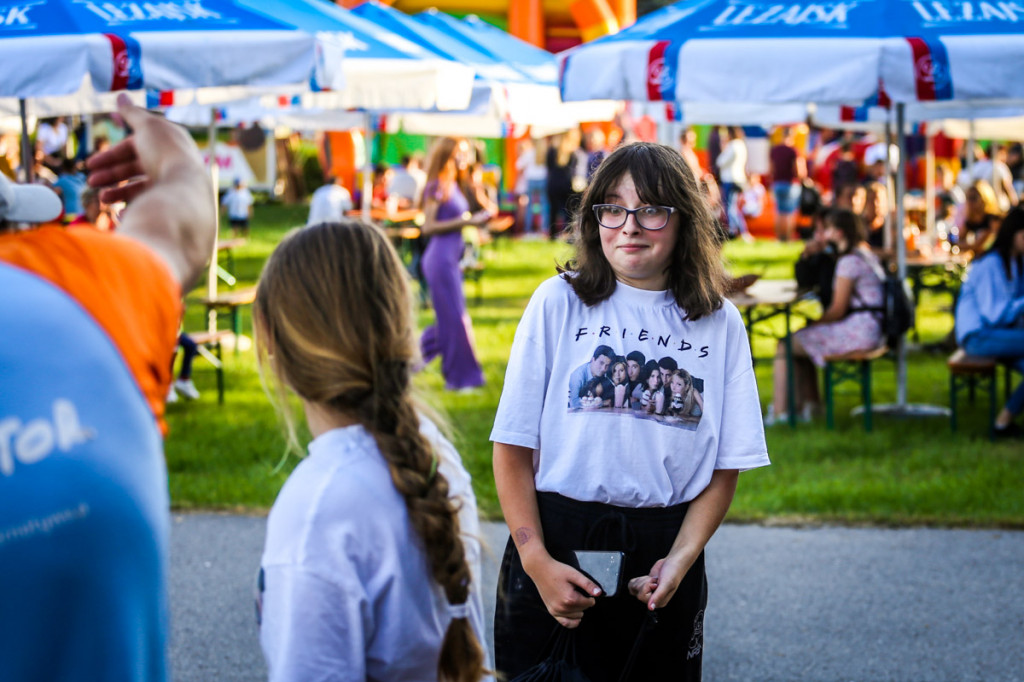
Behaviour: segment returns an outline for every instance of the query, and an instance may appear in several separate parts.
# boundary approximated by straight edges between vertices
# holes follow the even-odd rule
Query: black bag
[[[801,186],[798,208],[799,212],[802,216],[809,217],[813,217],[822,205],[821,196],[817,189],[809,181]]]
[[[575,631],[559,625],[550,639],[550,651],[547,657],[514,678],[509,682],[590,682],[590,678],[583,673],[576,662],[575,649]],[[648,612],[641,627],[624,667],[619,678],[619,682],[628,682],[631,678],[632,669],[646,634],[657,625],[658,620],[655,612]]]
[[[863,311],[869,311],[881,314],[881,328],[883,336],[887,344],[891,349],[895,349],[906,332],[914,327],[916,310],[912,292],[908,284],[899,278],[896,273],[886,272],[866,258],[864,259],[880,279],[883,286],[883,306],[850,308],[850,312]]]
[[[574,631],[559,625],[553,636],[549,655],[541,661],[512,679],[511,682],[590,682],[577,665],[575,655],[575,642]]]
[[[907,283],[894,274],[889,274],[883,281],[884,303],[882,325],[882,331],[889,346],[895,348],[906,332],[915,326],[915,306],[912,293]]]

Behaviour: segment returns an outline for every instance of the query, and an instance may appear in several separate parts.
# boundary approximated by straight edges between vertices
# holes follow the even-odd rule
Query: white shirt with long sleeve
[[[271,682],[394,680],[399,681],[436,681],[439,652],[450,618],[443,590],[433,581],[420,538],[411,525],[405,503],[393,485],[390,473],[372,435],[360,425],[324,432],[309,445],[309,456],[298,465],[283,487],[269,515],[266,541],[261,563],[262,612],[260,638]],[[469,478],[455,450],[431,422],[422,419],[421,428],[440,456],[439,470],[449,482],[450,497],[462,505],[458,517],[473,578],[468,606],[470,621],[480,641],[484,642],[483,605],[480,589],[480,538],[476,504]]]
[[[744,185],[746,181],[746,169],[748,153],[746,145],[742,139],[733,139],[728,142],[716,160],[720,173],[720,178],[723,183],[730,183]]]

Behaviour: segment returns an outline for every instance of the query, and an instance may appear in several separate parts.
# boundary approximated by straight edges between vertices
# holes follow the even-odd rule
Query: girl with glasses
[[[720,524],[733,498],[739,471],[769,464],[748,340],[741,315],[723,296],[726,278],[720,260],[715,224],[691,170],[674,148],[636,142],[613,151],[597,170],[572,221],[573,256],[534,293],[517,330],[492,435],[496,488],[511,535],[502,562],[495,619],[496,669],[511,679],[536,663],[557,628],[575,628],[576,659],[590,680],[617,680],[643,627],[630,679],[700,680],[706,595],[703,548]],[[597,342],[633,349],[627,358],[669,357],[703,382],[703,413],[686,429],[677,420],[655,419],[631,411],[566,409],[566,384]],[[573,550],[624,551],[623,590],[608,598],[614,585],[599,585],[566,562]]]

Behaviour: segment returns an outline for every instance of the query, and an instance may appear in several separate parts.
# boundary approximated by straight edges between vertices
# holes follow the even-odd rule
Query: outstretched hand
[[[212,252],[216,225],[215,198],[211,182],[195,143],[183,128],[132,104],[126,95],[118,98],[119,114],[133,130],[133,134],[111,148],[88,159],[89,185],[100,189],[100,200],[109,203],[124,201],[130,204],[122,215],[118,231],[146,245],[165,261],[172,274],[185,291],[191,287]]]
[[[118,99],[118,113],[133,130],[133,134],[112,147],[89,158],[86,163],[89,173],[88,181],[91,186],[101,188],[100,200],[107,203],[122,201],[129,202],[173,170],[178,163],[187,162],[193,171],[197,169],[202,172],[203,164],[189,135],[183,128],[132,104],[127,96],[122,94]]]

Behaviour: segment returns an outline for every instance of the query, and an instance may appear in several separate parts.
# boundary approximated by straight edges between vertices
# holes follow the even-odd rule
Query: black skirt
[[[577,550],[611,550],[625,552],[622,584],[616,596],[598,598],[596,605],[586,611],[575,633],[576,660],[592,682],[617,681],[648,618],[647,606],[629,593],[625,586],[630,578],[647,575],[655,562],[667,556],[685,516],[688,503],[665,508],[634,509],[574,500],[556,494],[539,492],[537,497],[546,550],[557,559]],[[631,668],[630,680],[700,680],[703,648],[703,620],[707,597],[703,551],[694,563],[668,605],[657,612],[657,623],[645,632]],[[523,569],[517,550],[510,536],[506,546],[498,582],[494,629],[496,669],[504,679],[511,679],[541,660],[556,628],[561,627],[548,612],[534,584]]]

